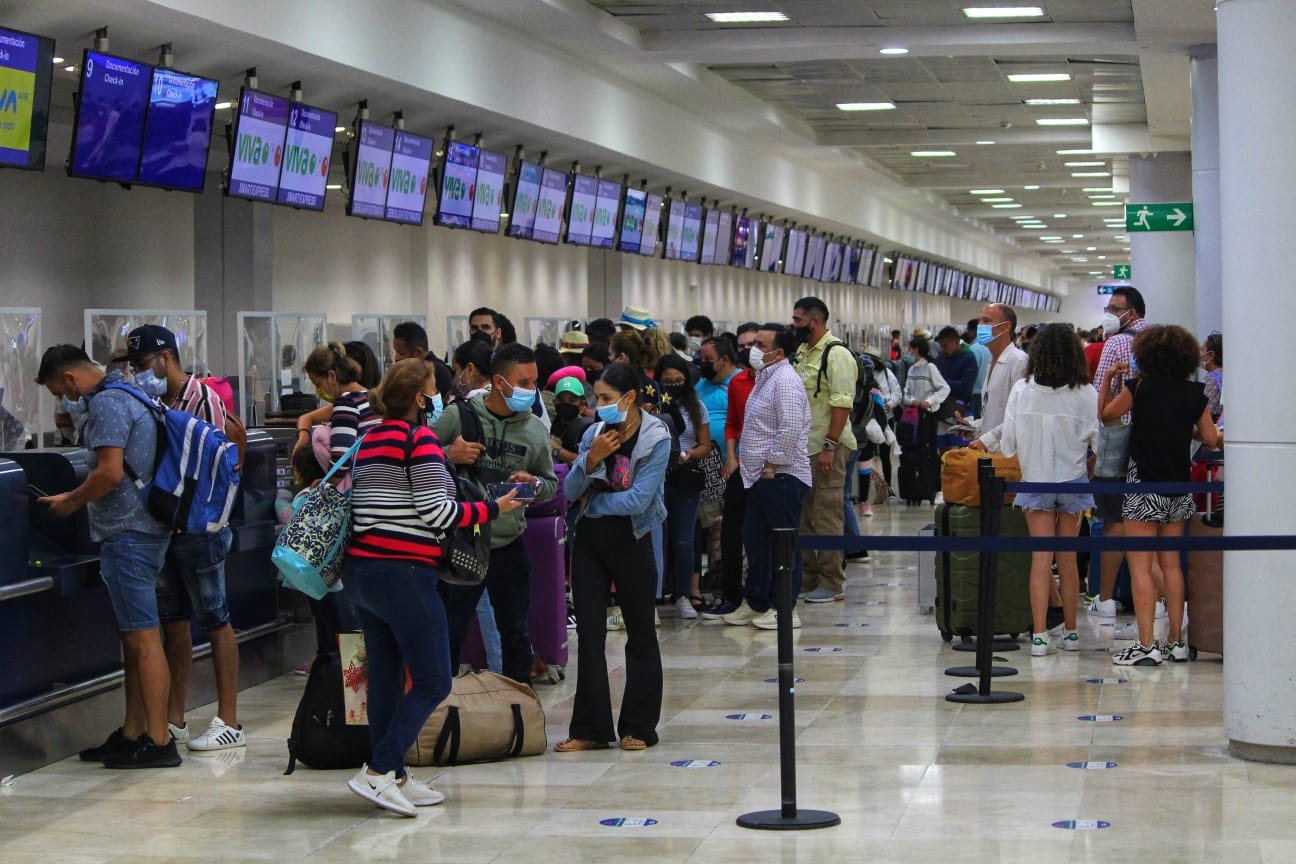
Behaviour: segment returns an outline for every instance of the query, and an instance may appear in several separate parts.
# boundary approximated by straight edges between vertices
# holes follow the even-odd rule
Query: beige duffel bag
[[[539,698],[529,686],[488,671],[454,677],[450,695],[431,715],[405,757],[410,766],[444,766],[543,754],[547,747],[544,713]]]

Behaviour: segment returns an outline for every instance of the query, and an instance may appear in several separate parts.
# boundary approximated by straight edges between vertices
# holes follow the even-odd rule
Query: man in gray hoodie
[[[490,483],[527,483],[536,489],[536,500],[547,500],[556,493],[557,480],[552,463],[548,428],[531,410],[536,395],[538,371],[533,350],[515,342],[497,349],[490,365],[490,391],[451,405],[434,422],[433,427],[458,471],[464,471],[486,491]],[[458,669],[460,651],[482,591],[488,590],[502,642],[504,675],[526,684],[531,680],[532,658],[528,621],[531,589],[531,562],[521,538],[526,526],[525,510],[520,508],[497,519],[491,526],[491,559],[484,583],[474,586],[452,586],[442,582],[439,587],[446,609],[451,646],[452,669]]]

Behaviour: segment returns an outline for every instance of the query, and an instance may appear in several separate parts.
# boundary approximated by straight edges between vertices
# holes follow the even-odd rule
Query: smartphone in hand
[[[523,501],[533,501],[537,493],[535,489],[530,483],[521,482],[517,483],[488,483],[488,496],[493,499],[502,497],[512,491],[516,490],[516,500]]]

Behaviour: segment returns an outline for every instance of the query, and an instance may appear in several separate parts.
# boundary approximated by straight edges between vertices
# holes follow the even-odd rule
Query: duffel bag
[[[979,507],[981,502],[978,475],[979,459],[988,458],[992,460],[996,476],[1004,479],[1008,482],[1020,482],[1023,478],[1018,458],[966,448],[948,450],[942,455],[941,488],[946,504],[960,504],[972,507]],[[1015,496],[1012,492],[1004,494],[1004,504],[1011,504]]]
[[[529,686],[488,671],[454,677],[451,693],[428,719],[406,756],[406,762],[413,766],[444,766],[543,754],[547,747],[544,713],[539,698]]]

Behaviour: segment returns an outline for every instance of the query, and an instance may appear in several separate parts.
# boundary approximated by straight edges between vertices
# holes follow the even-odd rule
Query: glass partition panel
[[[37,446],[41,446],[46,404],[45,389],[35,382],[43,348],[41,340],[41,309],[37,307],[0,307],[0,433],[0,450],[22,450],[34,438]]]
[[[378,358],[380,370],[385,371],[394,361],[392,342],[392,332],[399,323],[411,321],[423,326],[426,332],[427,319],[425,315],[406,314],[402,315],[384,314],[352,314],[352,339],[366,343]]]
[[[202,376],[209,375],[207,345],[207,312],[197,310],[127,309],[87,309],[84,313],[84,335],[86,350],[92,360],[106,368],[111,367],[113,358],[127,353],[127,337],[131,330],[146,324],[158,324],[175,333],[182,367],[188,372]]]
[[[315,389],[302,368],[306,357],[316,346],[326,344],[327,321],[324,313],[296,312],[238,312],[237,319],[239,342],[239,380],[237,389],[240,413],[247,426],[263,425],[281,411],[281,397],[298,394],[314,395]]]

